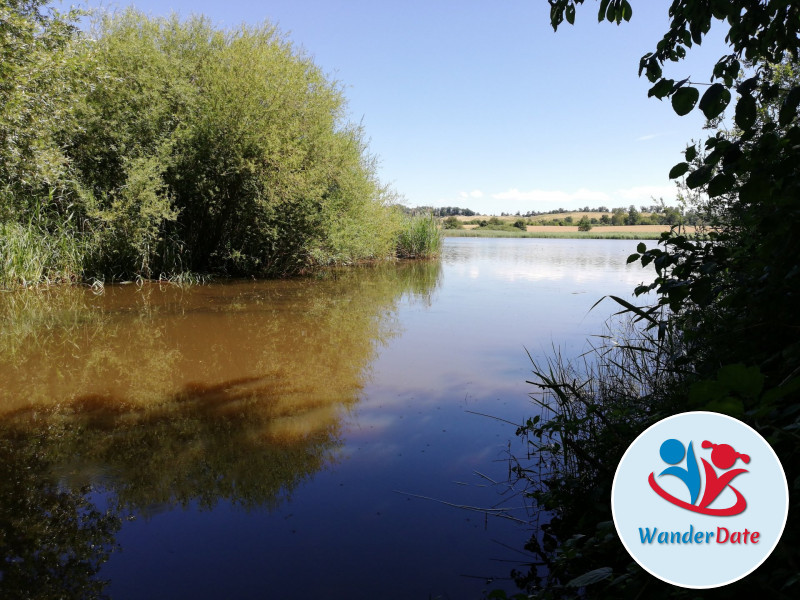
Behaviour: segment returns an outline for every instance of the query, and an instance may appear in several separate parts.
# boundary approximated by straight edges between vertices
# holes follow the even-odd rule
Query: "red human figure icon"
[[[736,476],[749,471],[745,469],[733,469],[718,476],[715,470],[705,459],[701,459],[705,472],[705,491],[699,506],[704,508],[711,504]],[[714,444],[709,441],[703,441],[701,447],[705,449],[712,448],[711,458],[713,465],[720,469],[728,469],[734,465],[737,459],[741,459],[747,465],[750,461],[750,457],[746,454],[738,453],[728,444]],[[746,508],[746,501],[737,489],[730,486],[731,490],[736,494],[737,501],[729,514],[738,514]]]

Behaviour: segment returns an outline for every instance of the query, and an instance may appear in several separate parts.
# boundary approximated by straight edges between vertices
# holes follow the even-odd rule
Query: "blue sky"
[[[222,28],[268,20],[277,25],[326,72],[345,86],[352,121],[363,122],[372,152],[380,158],[380,180],[391,184],[408,205],[463,206],[486,214],[544,211],[559,207],[650,205],[652,196],[674,204],[675,188],[666,175],[690,140],[702,137],[703,116],[697,110],[686,117],[675,116],[669,103],[647,98],[648,81],[638,77],[638,58],[653,48],[668,26],[668,0],[633,1],[633,20],[620,26],[596,21],[597,4],[588,0],[578,11],[576,26],[562,25],[555,34],[549,24],[549,6],[545,0],[282,0],[213,2],[204,0],[123,0],[102,4],[108,9],[132,5],[151,15],[203,13]],[[713,64],[725,51],[719,26],[701,47],[692,49],[687,60],[665,71],[668,75],[708,82]]]

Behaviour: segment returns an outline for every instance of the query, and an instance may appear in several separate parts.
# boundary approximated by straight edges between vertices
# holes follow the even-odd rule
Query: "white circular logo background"
[[[733,418],[712,412],[688,412],[664,419],[644,431],[629,447],[618,466],[612,489],[612,512],[618,534],[628,552],[649,573],[671,584],[689,588],[712,588],[734,582],[756,569],[775,548],[783,531],[788,513],[788,488],[784,472],[775,452],[755,430]]]

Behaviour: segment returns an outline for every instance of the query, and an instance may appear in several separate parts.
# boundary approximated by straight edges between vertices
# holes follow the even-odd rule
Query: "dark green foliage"
[[[495,231],[518,233],[527,230],[527,221],[520,219],[513,221],[504,220],[497,217],[492,217],[487,220],[482,220],[478,222],[480,230]]]
[[[417,212],[429,212],[437,217],[458,216],[474,216],[476,213],[470,209],[457,207],[443,207],[435,208],[427,206],[423,207],[417,207],[414,209],[407,209]]]
[[[655,266],[656,280],[636,288],[636,295],[656,292],[652,306],[638,307],[620,298],[613,298],[651,340],[621,344],[639,353],[638,366],[659,357],[658,378],[619,362],[631,395],[622,386],[606,387],[604,379],[618,380],[613,371],[598,378],[566,371],[537,371],[539,385],[558,396],[560,408],[540,422],[530,422],[520,430],[541,445],[549,443],[555,466],[541,482],[544,488],[535,498],[555,515],[544,535],[531,541],[531,549],[541,548],[549,566],[548,587],[536,589],[536,597],[694,597],[691,591],[663,585],[639,570],[607,527],[610,516],[608,492],[616,460],[638,433],[662,416],[690,410],[707,410],[730,414],[750,424],[770,442],[784,465],[793,500],[781,543],[767,562],[743,580],[713,592],[716,597],[739,597],[766,593],[771,597],[796,597],[799,583],[796,566],[800,561],[797,494],[800,477],[796,431],[800,425],[800,318],[797,311],[800,295],[800,235],[800,141],[798,57],[800,46],[800,5],[779,0],[723,2],[676,0],[670,8],[671,24],[655,51],[644,56],[639,67],[653,85],[649,94],[661,98],[670,97],[675,111],[685,115],[697,104],[711,122],[712,135],[703,143],[686,149],[685,160],[671,169],[670,177],[683,179],[684,192],[696,202],[692,211],[664,213],[671,224],[701,220],[710,227],[708,240],[690,237],[678,227],[663,236],[657,249],[640,244],[627,261]],[[680,61],[693,44],[700,44],[714,21],[723,21],[731,54],[722,57],[713,68],[712,85],[701,94],[687,79],[676,83],[661,76],[666,61]],[[553,0],[550,18],[556,28],[560,17],[583,0]],[[719,117],[737,92],[733,129],[725,130]],[[519,580],[523,585],[541,582],[534,571]],[[575,582],[594,573],[593,583],[576,589]],[[749,66],[750,78],[739,80],[743,66]],[[608,10],[614,3],[604,0],[600,4]],[[600,354],[619,350],[613,345]]]
[[[625,218],[625,225],[638,225],[641,221],[641,216],[639,212],[634,205],[630,205],[627,216]]]
[[[588,217],[585,215],[578,221],[578,231],[590,231],[592,228],[592,224]],[[595,219],[592,220],[596,221]]]

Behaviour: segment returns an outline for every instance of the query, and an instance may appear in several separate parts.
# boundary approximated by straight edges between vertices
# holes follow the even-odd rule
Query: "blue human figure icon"
[[[684,447],[683,443],[676,439],[668,439],[661,444],[660,451],[660,456],[667,464],[674,465],[662,471],[658,476],[669,475],[676,476],[684,482],[688,489],[690,494],[690,503],[694,505],[699,495],[701,486],[701,481],[700,472],[691,441],[687,451]],[[685,454],[686,458],[686,468],[675,466],[683,460]]]

